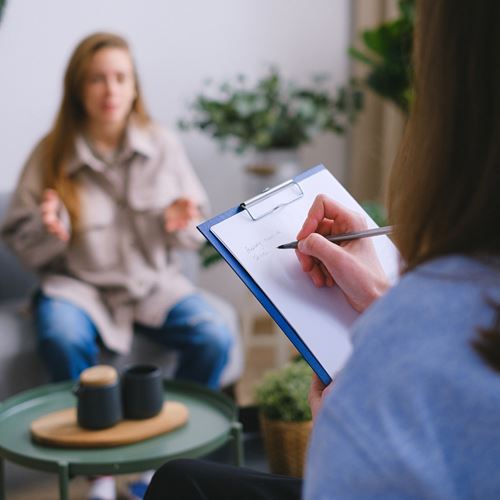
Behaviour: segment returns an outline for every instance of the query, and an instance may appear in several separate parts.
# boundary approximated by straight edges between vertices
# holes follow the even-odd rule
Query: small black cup
[[[157,366],[144,364],[145,365],[134,365],[125,370],[122,376],[122,393],[123,413],[125,419],[143,419],[150,418],[158,414],[162,410],[163,404],[163,388],[161,372]]]
[[[122,418],[122,410],[120,388],[119,380],[107,385],[97,386],[87,386],[80,383],[73,388],[73,392],[77,398],[77,422],[80,427],[92,430],[97,430],[111,427],[118,423]]]

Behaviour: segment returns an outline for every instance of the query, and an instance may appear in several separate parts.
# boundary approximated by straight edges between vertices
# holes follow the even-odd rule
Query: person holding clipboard
[[[415,499],[499,498],[498,458],[500,454],[500,248],[498,221],[500,214],[500,68],[500,3],[462,0],[421,1],[417,3],[417,26],[415,40],[415,90],[405,134],[392,174],[389,205],[394,238],[403,259],[401,280],[389,291],[369,237],[336,246],[321,235],[362,230],[360,220],[333,200],[321,197],[315,201],[298,235],[298,262],[317,287],[339,286],[353,307],[362,313],[352,329],[353,355],[328,389],[315,378],[311,384],[310,401],[315,421],[309,449],[304,481],[204,462],[174,460],[156,472],[145,500],[178,499],[360,499],[364,498]]]

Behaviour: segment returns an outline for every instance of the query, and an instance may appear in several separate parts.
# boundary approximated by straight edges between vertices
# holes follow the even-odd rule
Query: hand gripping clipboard
[[[269,235],[268,250],[256,254],[254,249],[260,242],[248,250],[253,252],[252,257],[265,259],[271,248],[273,252],[278,244],[293,240],[296,234],[296,224],[301,225],[316,194],[323,192],[352,208],[364,213],[360,206],[321,164],[243,203],[200,224],[198,228],[244,283],[324,383],[328,384],[336,370],[335,365],[342,365],[350,353],[350,338],[342,339],[340,343],[334,343],[334,335],[330,336],[330,318],[324,316],[330,312],[324,295],[332,293],[331,289],[316,289],[302,271],[292,250],[275,250],[281,253],[271,272],[285,260],[288,264],[282,275],[290,276],[290,283],[277,288],[275,282],[271,288],[258,272],[260,264],[252,261],[253,267],[248,265],[249,256],[233,241],[246,237],[259,225],[274,229]],[[388,238],[382,235],[385,240],[378,243],[388,246],[391,255],[388,261],[391,268],[385,271],[397,275],[397,252]],[[297,301],[293,307],[281,299],[294,288],[293,279],[300,281],[299,290],[305,292],[299,297],[293,297]],[[358,316],[347,303],[340,308],[348,319],[348,325],[342,325],[348,338],[348,326]],[[225,238],[222,230],[233,224],[235,228],[232,247]],[[314,310],[317,301],[307,303],[308,294],[321,294],[319,302],[323,301],[323,310]],[[276,235],[287,225],[295,226],[286,234]],[[312,331],[314,320],[318,316],[318,331]],[[377,226],[366,214],[369,226]],[[297,315],[302,318],[307,316],[307,320],[297,322]],[[329,360],[338,357],[333,367]],[[339,290],[334,290],[337,294],[342,295]]]

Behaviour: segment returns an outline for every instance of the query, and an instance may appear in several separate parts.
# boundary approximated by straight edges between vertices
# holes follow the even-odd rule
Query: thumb
[[[42,200],[46,202],[49,201],[53,200],[56,195],[55,191],[51,189],[45,189],[42,194]]]
[[[311,381],[311,389],[315,392],[321,393],[326,387],[326,386],[319,378],[314,372]]]
[[[58,194],[55,190],[49,189],[48,189],[44,191],[43,196],[43,201],[48,204],[49,204],[52,209],[57,209],[60,203],[60,199]]]
[[[350,260],[350,255],[343,249],[334,243],[330,242],[324,237],[317,233],[312,233],[306,238],[298,243],[298,250],[302,253],[315,258],[321,262],[327,269],[330,274],[334,277],[337,270],[343,266],[348,265],[348,261]]]

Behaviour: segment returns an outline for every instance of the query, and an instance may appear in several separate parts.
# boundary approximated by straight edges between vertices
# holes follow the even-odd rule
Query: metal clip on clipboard
[[[267,190],[260,194],[240,204],[240,207],[246,211],[254,222],[303,197],[304,193],[299,183],[292,179]]]

